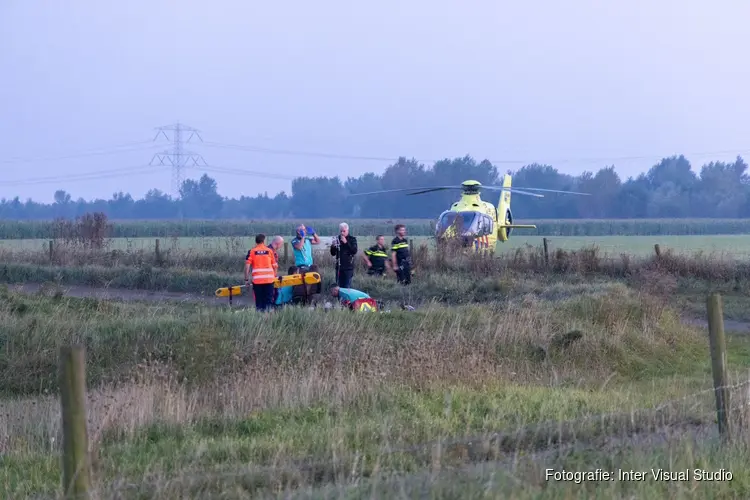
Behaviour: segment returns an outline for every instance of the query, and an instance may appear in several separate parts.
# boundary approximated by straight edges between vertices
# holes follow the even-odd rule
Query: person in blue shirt
[[[292,241],[293,251],[295,259],[295,266],[310,268],[313,264],[312,244],[318,245],[320,243],[320,239],[313,229],[302,224],[297,227],[296,236]]]
[[[331,295],[338,298],[341,302],[345,302],[354,303],[358,299],[372,298],[366,293],[352,288],[342,288],[336,285],[331,287]]]
[[[293,287],[284,287],[276,289],[276,297],[274,303],[274,307],[279,307],[283,305],[292,303],[293,297]]]

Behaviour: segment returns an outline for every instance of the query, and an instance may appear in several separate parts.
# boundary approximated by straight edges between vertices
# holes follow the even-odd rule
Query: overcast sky
[[[144,170],[155,153],[170,146],[164,137],[110,154],[115,146],[153,140],[156,127],[178,121],[201,130],[204,143],[189,146],[214,168],[259,171],[279,176],[322,175],[357,176],[366,171],[383,172],[388,160],[338,159],[247,151],[254,148],[388,158],[403,155],[426,161],[469,154],[479,159],[549,162],[572,175],[613,163],[623,178],[645,170],[661,157],[684,152],[697,168],[706,161],[750,154],[749,44],[746,33],[750,2],[738,0],[610,0],[524,1],[458,0],[304,1],[273,2],[214,0],[48,1],[0,0],[0,166],[0,196],[51,200],[54,189],[65,188],[76,198],[109,197],[119,189],[140,198],[150,187],[170,191],[171,175],[167,166]],[[221,194],[231,197],[291,189],[289,180],[214,172]],[[185,175],[196,177],[202,172],[191,168]],[[75,178],[100,171],[98,178]],[[245,150],[218,146],[241,145]]]

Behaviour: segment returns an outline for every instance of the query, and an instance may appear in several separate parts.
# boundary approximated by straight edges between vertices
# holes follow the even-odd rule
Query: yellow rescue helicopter
[[[435,230],[435,237],[438,243],[456,242],[462,247],[481,253],[494,252],[497,241],[504,242],[510,238],[513,229],[536,229],[535,225],[513,224],[513,216],[511,210],[511,192],[540,198],[545,196],[531,191],[584,195],[591,195],[587,193],[536,188],[511,188],[511,174],[504,174],[502,186],[483,186],[480,182],[473,180],[466,180],[459,186],[438,186],[418,188],[410,188],[350,194],[348,196],[358,196],[399,192],[407,192],[408,196],[446,190],[461,190],[461,199],[440,214]],[[482,200],[479,193],[482,189],[501,192],[497,207],[493,204]]]

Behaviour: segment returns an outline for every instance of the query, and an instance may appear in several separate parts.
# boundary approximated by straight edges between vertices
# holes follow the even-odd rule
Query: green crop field
[[[517,216],[516,223],[537,224],[537,229],[524,234],[539,236],[607,236],[630,235],[650,236],[663,235],[697,235],[750,234],[750,219],[666,219],[556,220],[552,219],[534,220]],[[110,221],[112,227],[109,235],[116,238],[125,237],[133,238],[146,237],[227,237],[232,236],[247,237],[260,232],[267,234],[279,234],[291,237],[297,224],[301,222],[313,227],[321,234],[336,234],[340,220],[327,219],[323,220],[221,220],[148,221],[128,220]],[[428,236],[433,234],[435,220],[423,219],[349,219],[353,235],[393,234],[393,227],[397,222],[406,224],[412,236]],[[0,239],[50,239],[59,233],[59,225],[53,221],[31,221],[1,220],[0,225]]]
[[[597,246],[603,254],[614,256],[624,253],[639,256],[652,254],[656,243],[664,250],[670,249],[681,254],[701,252],[723,254],[742,258],[750,256],[750,235],[663,235],[661,236],[551,236],[547,237],[551,249],[561,248],[565,250],[574,250],[586,247]],[[236,253],[239,257],[254,245],[254,239],[250,237],[176,237],[174,238],[160,238],[160,249],[199,253]],[[154,251],[156,238],[147,238],[113,238],[109,240],[107,248],[111,250],[134,251]],[[0,240],[0,248],[23,250],[43,250],[48,248],[49,241],[45,239],[18,239],[14,240]],[[526,245],[541,246],[544,236],[514,236],[507,242],[498,244],[497,249],[501,252],[513,251]],[[409,237],[418,245],[425,244],[430,248],[434,248],[434,239],[423,236]],[[374,236],[359,236],[359,247],[364,248],[374,243]],[[317,250],[325,250],[331,240],[331,236],[324,236]],[[287,236],[284,241],[291,241]]]

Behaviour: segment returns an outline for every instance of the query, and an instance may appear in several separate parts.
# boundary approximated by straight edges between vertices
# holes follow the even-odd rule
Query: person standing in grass
[[[260,311],[265,311],[271,307],[274,299],[274,283],[276,280],[276,273],[278,266],[272,249],[265,245],[265,234],[258,234],[256,237],[256,246],[248,252],[244,271],[245,285],[249,287],[251,276],[256,309]]]
[[[296,230],[296,235],[292,242],[293,251],[295,260],[294,267],[289,270],[289,274],[312,272],[319,272],[318,268],[313,262],[313,252],[312,245],[319,245],[320,239],[316,232],[313,228],[300,224]],[[312,285],[307,285],[303,284],[298,286],[306,288],[305,296],[311,295],[315,286],[320,294],[322,284]]]
[[[279,264],[279,253],[284,244],[284,239],[280,235],[276,235],[273,239],[270,247],[273,251],[276,263]]]
[[[349,225],[344,222],[339,225],[340,234],[333,238],[330,249],[330,254],[336,258],[335,272],[336,274],[336,283],[343,288],[350,288],[354,272],[354,260],[358,250],[357,239],[349,233]]]
[[[391,249],[391,261],[392,267],[397,277],[398,282],[405,286],[411,283],[412,264],[409,243],[406,237],[406,228],[404,224],[399,224],[394,227],[396,235],[392,240]]]
[[[412,268],[412,256],[411,258],[409,243],[406,237],[406,227],[402,224],[398,224],[394,227],[396,235],[391,244],[392,259],[391,264],[396,274],[398,283],[402,286],[402,308],[408,310],[415,309],[409,304],[411,301],[411,286],[408,293],[409,299],[407,302],[405,290],[407,286],[411,284]]]
[[[296,230],[296,235],[292,242],[295,260],[295,266],[299,268],[305,268],[309,269],[313,264],[313,256],[312,245],[318,245],[320,240],[314,229],[307,227],[303,224],[300,224]]]
[[[367,274],[369,275],[384,276],[387,267],[390,263],[388,257],[387,250],[385,246],[385,242],[383,234],[376,237],[376,243],[367,249],[363,254],[363,259],[368,268]]]

